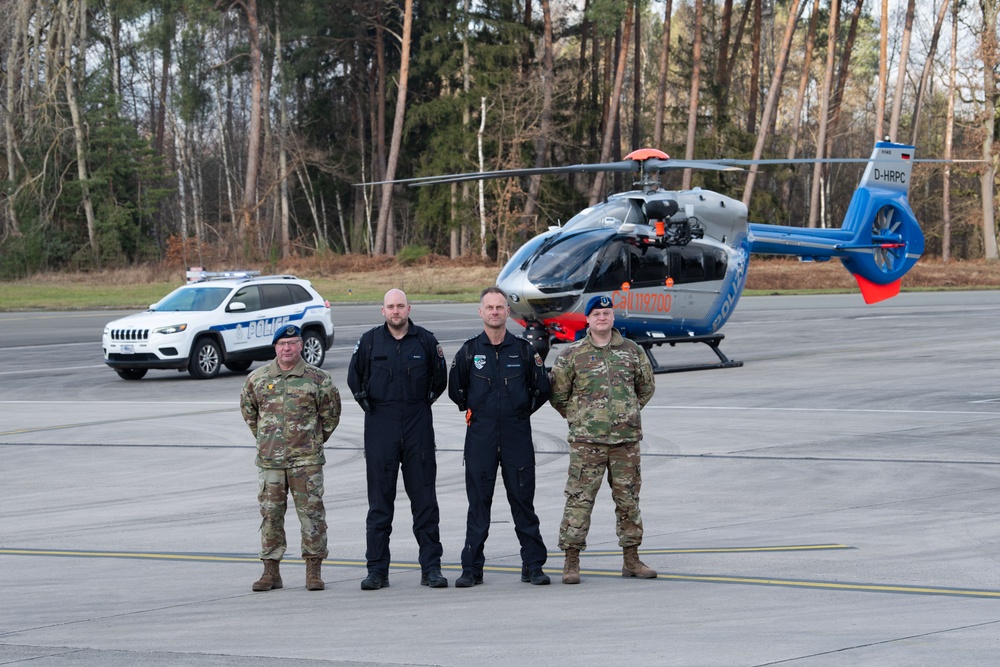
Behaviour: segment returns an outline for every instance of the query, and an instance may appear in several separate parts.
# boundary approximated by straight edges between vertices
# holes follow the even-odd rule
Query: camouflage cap
[[[287,325],[279,329],[275,334],[272,340],[272,346],[276,344],[280,339],[301,337],[301,332],[300,328],[294,325]]]
[[[587,304],[584,312],[585,316],[589,316],[593,310],[598,308],[602,309],[613,308],[613,303],[610,297],[606,295],[599,295],[591,298]]]

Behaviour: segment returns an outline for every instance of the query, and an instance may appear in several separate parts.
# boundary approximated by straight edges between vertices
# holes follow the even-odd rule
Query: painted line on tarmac
[[[236,406],[226,409],[219,409],[157,415],[141,417],[131,417],[116,419],[101,420],[90,422],[82,422],[34,428],[17,429],[8,431],[0,431],[0,436],[19,435],[24,434],[68,429],[143,421],[223,413],[236,411],[240,408]]]
[[[851,550],[856,548],[847,545],[839,544],[817,544],[815,545],[789,545],[742,547],[692,548],[658,549],[640,549],[639,553],[646,555],[713,553],[743,553],[766,552],[805,551],[836,550]],[[616,556],[622,553],[620,549],[611,551],[585,551],[580,553],[580,557],[595,556]],[[549,558],[563,556],[562,552],[548,553]]]
[[[660,406],[646,405],[643,410],[723,411],[794,412],[852,413],[937,415],[954,415],[961,416],[970,415],[990,417],[1000,415],[1000,413],[984,411],[936,410],[906,409],[880,409],[846,408],[798,407],[766,407],[734,406]]]
[[[1000,590],[938,587],[892,584],[880,584],[853,582],[839,582],[736,576],[674,573],[659,572],[657,580],[742,585],[770,586],[830,591],[863,592],[1000,599]],[[233,554],[207,554],[94,551],[17,549],[0,549],[0,555],[132,559],[198,562],[244,563],[249,564],[260,562],[257,557]],[[365,568],[367,561],[324,559],[324,565]],[[603,570],[581,569],[581,575],[600,577],[621,577],[621,570]],[[520,567],[486,565],[484,572],[521,573]],[[392,562],[389,568],[415,570],[420,568],[419,564]],[[852,548],[841,545],[802,545],[808,548]],[[459,571],[462,566],[444,564],[442,570]],[[303,559],[285,558],[283,562],[303,565]],[[561,574],[558,570],[550,568],[548,572],[554,575]]]
[[[63,372],[69,370],[78,370],[100,368],[106,366],[103,364],[98,364],[94,365],[68,367],[62,366],[55,368],[43,369],[45,368],[37,369],[20,370],[12,371],[0,371],[0,376],[11,375],[23,375],[28,374],[37,375],[46,372]]]

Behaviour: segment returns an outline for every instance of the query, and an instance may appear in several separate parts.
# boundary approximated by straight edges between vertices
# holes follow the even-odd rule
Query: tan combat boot
[[[562,583],[567,584],[576,584],[580,583],[580,574],[579,549],[567,549],[563,571],[562,579]]]
[[[273,589],[281,589],[283,586],[279,571],[279,561],[272,559],[263,559],[264,567],[264,572],[259,580],[253,583],[252,590],[257,592],[264,591],[269,591]]]
[[[622,570],[622,576],[646,579],[656,578],[657,572],[648,567],[638,558],[638,546],[632,546],[623,548],[624,558],[624,562]]]
[[[317,557],[309,557],[305,559],[306,563],[306,587],[308,591],[325,590],[325,584],[320,576],[322,559]]]

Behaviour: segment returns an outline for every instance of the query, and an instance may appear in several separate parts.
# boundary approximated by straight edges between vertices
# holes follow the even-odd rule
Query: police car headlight
[[[186,330],[187,326],[186,324],[179,324],[175,325],[171,325],[157,328],[153,330],[153,334],[166,334],[164,335],[174,334],[182,332]]]

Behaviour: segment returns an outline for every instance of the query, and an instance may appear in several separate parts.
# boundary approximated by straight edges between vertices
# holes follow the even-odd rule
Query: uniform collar
[[[587,332],[586,337],[588,344],[595,348],[611,347],[616,348],[622,345],[624,339],[617,328],[612,328],[611,339],[607,346],[600,346],[596,344],[591,336],[589,328]]]
[[[276,376],[284,375],[291,376],[300,376],[304,375],[306,364],[305,360],[300,357],[295,365],[290,370],[286,371],[283,370],[279,367],[276,359],[271,361],[271,375]]]

